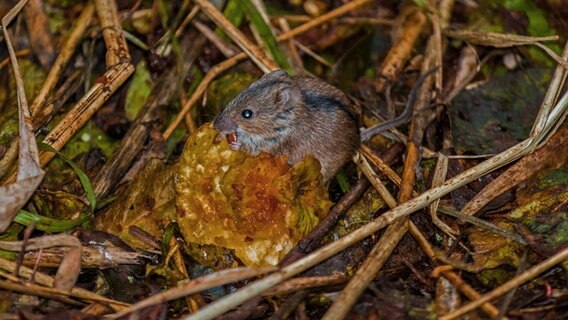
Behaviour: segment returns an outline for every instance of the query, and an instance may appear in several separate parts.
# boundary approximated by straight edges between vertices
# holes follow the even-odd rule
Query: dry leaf
[[[2,20],[2,29],[6,45],[8,49],[15,77],[17,90],[19,114],[19,133],[20,139],[17,180],[15,183],[4,186],[0,186],[0,232],[5,231],[11,223],[13,218],[19,210],[27,202],[42,180],[44,175],[44,172],[39,165],[37,144],[33,130],[23,83],[13,47],[11,43],[9,35],[7,31],[7,27],[20,11],[26,3],[26,0],[22,0],[15,6],[10,11]]]

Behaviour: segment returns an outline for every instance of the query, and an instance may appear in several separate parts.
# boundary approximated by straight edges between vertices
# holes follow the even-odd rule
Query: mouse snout
[[[218,131],[223,132],[232,132],[236,130],[237,126],[237,124],[229,117],[220,115],[216,117],[213,123],[213,125]]]

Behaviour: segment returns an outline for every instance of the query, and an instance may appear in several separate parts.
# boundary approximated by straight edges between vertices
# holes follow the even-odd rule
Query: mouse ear
[[[298,104],[301,100],[301,92],[299,87],[295,85],[290,85],[282,88],[278,93],[278,97],[280,104],[284,106],[284,109],[287,109],[292,108]]]
[[[290,77],[287,72],[281,69],[277,69],[277,70],[272,71],[262,76],[262,79],[266,79],[264,80],[271,79],[286,78],[290,78]]]

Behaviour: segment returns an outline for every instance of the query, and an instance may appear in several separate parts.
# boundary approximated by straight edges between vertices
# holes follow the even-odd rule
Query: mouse
[[[230,101],[214,119],[213,125],[227,141],[232,150],[242,150],[254,156],[263,151],[273,155],[286,155],[290,165],[303,160],[308,154],[320,161],[323,179],[326,183],[350,160],[358,149],[361,141],[359,129],[360,112],[341,90],[316,77],[304,76],[290,76],[285,70],[275,70],[264,75]]]

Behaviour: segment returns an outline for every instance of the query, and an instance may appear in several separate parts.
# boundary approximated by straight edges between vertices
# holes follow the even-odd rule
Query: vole
[[[341,167],[351,159],[362,141],[366,141],[377,134],[406,123],[410,120],[417,93],[427,77],[438,69],[435,67],[418,78],[411,91],[405,108],[400,116],[362,130],[360,135],[358,128],[360,113],[343,92],[329,84],[315,77],[292,77],[282,70],[277,70],[266,74],[232,100],[214,120],[213,125],[220,132],[222,137],[227,137],[232,150],[243,150],[254,155],[262,151],[277,155],[284,154],[288,156],[289,163],[293,164],[304,159],[306,155],[310,154],[320,161],[322,174],[325,181],[329,181]]]
[[[357,110],[342,91],[315,77],[292,77],[282,70],[276,70],[264,75],[232,100],[214,120],[213,125],[220,133],[222,137],[227,137],[232,150],[242,150],[254,155],[262,151],[275,155],[287,154],[290,165],[302,160],[310,154],[319,160],[324,181],[329,181],[341,167],[351,160],[361,141],[358,127],[359,115]]]

